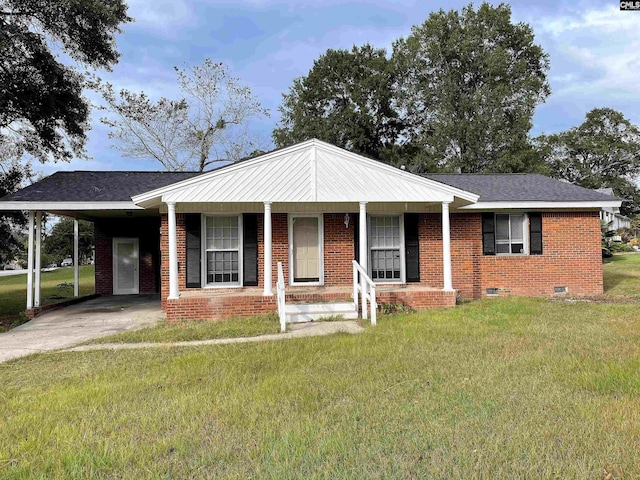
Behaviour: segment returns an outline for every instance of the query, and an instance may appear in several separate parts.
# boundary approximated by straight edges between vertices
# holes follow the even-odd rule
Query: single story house
[[[455,305],[457,296],[470,300],[494,295],[545,296],[563,293],[592,296],[603,292],[601,254],[600,211],[620,206],[620,199],[535,174],[449,174],[417,175],[317,140],[310,140],[204,173],[168,172],[59,172],[0,200],[0,210],[29,210],[31,223],[30,265],[34,265],[35,293],[30,288],[27,309],[31,315],[39,310],[39,213],[45,211],[95,222],[95,292],[104,295],[160,293],[168,320],[208,318],[275,311],[279,306],[273,285],[278,284],[282,299],[304,320],[324,312],[352,315],[360,305],[356,297],[374,286],[377,303],[401,303],[418,308]]]

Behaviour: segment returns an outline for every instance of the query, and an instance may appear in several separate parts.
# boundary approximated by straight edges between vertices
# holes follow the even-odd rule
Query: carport
[[[27,211],[29,220],[28,235],[26,315],[31,319],[46,309],[41,304],[41,267],[42,214],[46,212],[74,218],[74,297],[79,297],[78,230],[78,219],[92,221],[95,227],[95,275],[96,295],[131,295],[159,293],[161,288],[160,219],[159,209],[144,209],[134,204],[130,197],[197,175],[189,172],[108,172],[74,171],[70,172],[58,172],[15,193],[0,199],[0,211]]]

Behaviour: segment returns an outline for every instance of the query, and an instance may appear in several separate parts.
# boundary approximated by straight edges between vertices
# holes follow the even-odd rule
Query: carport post
[[[41,248],[42,226],[42,212],[37,210],[36,215],[36,239],[35,262],[35,284],[34,307],[40,307],[41,287]]]
[[[79,297],[79,229],[78,220],[74,218],[74,243],[73,247],[74,267],[74,297]]]
[[[28,252],[27,279],[27,303],[26,307],[28,311],[33,308],[33,254],[34,256],[33,247],[34,221],[34,211],[29,210],[29,215],[28,243]]]

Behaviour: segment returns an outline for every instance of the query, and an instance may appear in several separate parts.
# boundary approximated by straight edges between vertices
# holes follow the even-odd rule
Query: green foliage
[[[0,83],[3,87],[0,91],[0,142],[14,145],[44,162],[49,159],[69,161],[73,156],[83,155],[88,125],[89,103],[82,93],[85,78],[72,67],[62,63],[58,53],[51,52],[53,47],[77,62],[91,68],[107,68],[117,62],[119,54],[115,49],[115,36],[121,24],[132,20],[126,15],[127,7],[124,0],[51,0],[35,2],[31,0],[0,0]]]
[[[530,26],[524,23],[512,24],[510,6],[502,4],[495,7],[483,2],[477,10],[471,4],[458,11],[439,11],[431,14],[422,25],[413,27],[411,35],[394,43],[394,58],[399,77],[398,102],[404,114],[403,119],[409,127],[408,139],[422,149],[423,154],[410,165],[413,171],[422,171],[434,164],[444,169],[466,173],[487,172],[520,172],[536,169],[537,157],[529,144],[528,136],[535,108],[549,96],[550,90],[546,75],[549,65],[548,55],[534,41],[534,33]]]
[[[406,314],[416,312],[411,306],[406,305],[401,302],[397,303],[378,303],[377,307],[377,311],[382,314],[386,315],[395,314]]]
[[[625,243],[613,243],[609,246],[609,250],[613,253],[614,253],[636,252],[635,251],[632,246]]]
[[[64,259],[69,257],[73,258],[74,226],[74,220],[69,217],[60,217],[60,220],[55,224],[47,237],[45,237],[43,244],[43,251],[50,256],[52,262],[59,264]],[[94,223],[79,219],[79,253],[80,259],[85,259],[91,256],[94,245]]]
[[[404,164],[412,171],[512,172],[541,171],[540,157],[530,143],[528,136],[535,107],[550,95],[546,74],[549,67],[548,57],[534,41],[533,32],[527,24],[512,24],[510,6],[493,7],[485,3],[475,10],[472,4],[459,11],[433,12],[422,25],[414,27],[410,36],[395,42],[391,59],[384,50],[365,45],[348,50],[329,50],[318,59],[307,76],[295,80],[280,108],[282,120],[273,133],[276,146],[282,146],[316,137],[355,152],[371,156],[396,164]]]
[[[624,199],[621,211],[624,215],[637,212],[640,207],[640,193],[634,181],[640,174],[640,130],[619,112],[609,108],[597,108],[588,112],[583,123],[566,131],[550,135],[543,135],[537,138],[536,142],[553,176],[587,188],[595,189],[605,187],[612,187],[616,196]]]
[[[31,176],[31,168],[29,164],[23,165],[20,161],[18,149],[2,143],[2,138],[0,134],[0,198],[13,193],[18,190],[26,179]],[[3,212],[0,215],[0,265],[12,260],[18,256],[22,246],[21,231],[27,224],[27,218],[23,212]]]
[[[385,49],[376,49],[367,44],[361,47],[354,46],[351,51],[330,49],[318,58],[307,76],[295,80],[288,93],[284,95],[280,111],[282,115],[279,127],[274,130],[273,135],[276,146],[281,147],[312,138],[317,138],[358,153],[386,160],[391,160],[397,147],[396,143],[402,130],[402,125],[393,106],[393,87],[395,80],[393,62],[387,58]]]
[[[269,115],[248,87],[241,84],[240,79],[232,76],[225,64],[205,59],[202,65],[175,69],[180,90],[185,97],[175,100],[162,97],[155,102],[143,92],[137,93],[124,89],[117,93],[111,84],[95,79],[93,86],[100,91],[106,103],[101,109],[110,112],[110,116],[103,117],[101,121],[110,128],[109,137],[116,141],[115,146],[123,155],[133,158],[152,158],[161,163],[165,169],[171,171],[194,170],[202,171],[213,162],[220,160],[239,160],[256,149],[256,139],[247,133],[247,123],[250,119]]]

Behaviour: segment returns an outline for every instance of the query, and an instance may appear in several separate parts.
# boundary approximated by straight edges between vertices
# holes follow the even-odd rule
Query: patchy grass
[[[121,478],[468,478],[640,478],[640,314],[636,303],[560,303],[539,299],[485,299],[456,308],[379,317],[379,324],[356,336],[342,335],[240,345],[36,355],[0,365],[0,478]],[[637,277],[628,276],[612,287],[635,293],[640,287]],[[632,256],[615,262],[624,271],[626,261],[634,269]]]
[[[0,330],[3,326],[8,328],[24,320],[24,311],[26,307],[27,275],[23,274],[0,277]],[[41,272],[41,305],[48,305],[73,298],[73,291],[74,273],[72,267],[66,267],[47,272]],[[95,290],[94,279],[94,265],[80,266],[80,296],[93,294]]]
[[[251,337],[266,334],[278,333],[280,329],[279,320],[275,315],[263,315],[251,317],[242,317],[216,321],[190,321],[170,323],[166,322],[147,328],[100,338],[86,343],[88,344],[157,342],[167,342],[203,340],[222,338]]]

